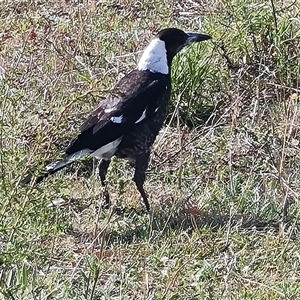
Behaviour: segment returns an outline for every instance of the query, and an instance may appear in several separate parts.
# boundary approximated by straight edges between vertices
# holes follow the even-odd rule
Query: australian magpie
[[[33,178],[32,173],[26,175],[22,182],[26,184],[33,180],[36,184],[49,175],[57,172],[76,160],[86,155],[94,156],[101,161],[99,165],[99,174],[101,183],[105,190],[105,200],[109,203],[108,193],[106,189],[106,175],[112,156],[131,160],[135,166],[134,180],[148,211],[150,207],[143,185],[145,180],[145,172],[148,166],[151,147],[162,126],[167,114],[167,109],[171,91],[171,66],[174,56],[184,47],[194,43],[210,39],[210,35],[197,33],[187,33],[175,28],[168,28],[160,31],[149,44],[144,51],[136,68],[122,78],[115,87],[90,115],[82,125],[78,136],[72,140],[66,151],[64,160],[56,161],[46,166],[37,177]]]

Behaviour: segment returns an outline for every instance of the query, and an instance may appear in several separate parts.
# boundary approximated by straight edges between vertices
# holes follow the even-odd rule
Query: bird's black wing
[[[143,79],[140,83],[138,82],[131,88],[124,92],[122,85],[110,94],[90,115],[80,128],[81,133],[71,143],[65,152],[69,155],[84,149],[96,150],[109,143],[119,138],[131,130],[141,122],[153,117],[159,108],[159,99],[165,95],[167,87],[166,81],[159,78],[148,77]]]

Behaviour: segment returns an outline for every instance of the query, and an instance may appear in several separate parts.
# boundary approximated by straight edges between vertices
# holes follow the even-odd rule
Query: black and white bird
[[[168,28],[160,31],[149,44],[144,51],[136,68],[122,78],[115,87],[89,116],[80,128],[80,134],[72,140],[65,152],[67,156],[62,160],[56,161],[46,166],[36,178],[31,174],[27,174],[22,181],[26,184],[32,181],[38,183],[48,176],[62,169],[73,162],[87,155],[100,159],[99,174],[102,186],[106,189],[105,198],[109,204],[109,199],[106,187],[106,175],[112,156],[129,159],[134,162],[135,167],[134,180],[147,209],[151,209],[143,186],[145,179],[145,172],[148,166],[151,147],[164,123],[167,113],[171,90],[171,66],[174,56],[184,47],[198,42],[210,39],[210,35],[197,33],[187,33],[176,28]]]

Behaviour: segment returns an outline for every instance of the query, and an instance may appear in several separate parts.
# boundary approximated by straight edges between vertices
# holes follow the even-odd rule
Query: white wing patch
[[[146,118],[146,109],[145,109],[140,117],[136,122],[135,120],[135,124],[139,123],[140,122]]]
[[[117,123],[118,124],[122,123],[123,117],[123,115],[119,115],[121,116],[114,116],[109,119],[114,123]]]
[[[167,55],[166,51],[165,42],[157,38],[154,38],[150,43],[144,51],[139,61],[137,69],[140,70],[148,70],[154,73],[158,73],[167,74],[169,73],[169,69],[167,59]]]
[[[122,137],[119,138],[103,146],[92,153],[91,156],[92,156],[98,159],[109,159],[114,155],[117,150],[118,147],[122,140]]]
[[[116,109],[113,107],[111,108],[107,108],[103,111],[106,113],[110,113],[114,111]]]

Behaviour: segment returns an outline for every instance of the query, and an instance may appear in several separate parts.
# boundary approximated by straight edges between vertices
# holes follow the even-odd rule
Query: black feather
[[[117,84],[115,89],[108,95],[90,115],[80,128],[81,132],[76,139],[74,139],[66,150],[66,154],[69,155],[86,148],[96,150],[120,137],[125,135],[133,130],[137,126],[136,122],[145,110],[147,110],[147,114],[145,122],[154,117],[155,111],[162,103],[156,100],[169,96],[169,91],[167,89],[168,83],[167,76],[160,74],[154,74],[148,71],[140,71],[134,70],[127,75]],[[123,121],[120,123],[115,123],[110,119],[115,116],[123,116]],[[107,113],[106,110],[112,110]]]

